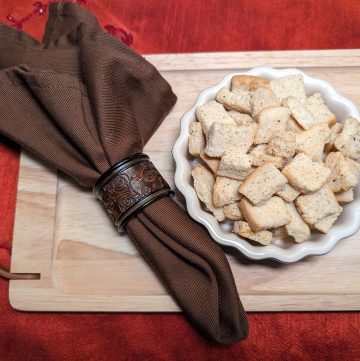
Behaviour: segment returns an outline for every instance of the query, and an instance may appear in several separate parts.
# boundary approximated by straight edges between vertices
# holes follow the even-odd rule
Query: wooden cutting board
[[[80,188],[64,177],[23,153],[21,159],[11,271],[22,273],[40,273],[41,279],[32,281],[10,281],[10,302],[13,307],[20,310],[37,311],[179,311],[177,306],[143,260],[126,235],[117,233],[107,216],[94,198],[91,191]],[[344,95],[360,107],[360,50],[337,50],[331,51],[254,52],[151,55],[147,57],[172,85],[179,101],[144,150],[168,181],[173,186],[174,163],[171,153],[172,146],[178,135],[180,118],[185,111],[191,107],[200,91],[217,83],[228,72],[244,70],[258,66],[303,68],[307,74],[329,81]],[[324,310],[360,310],[360,233],[340,242],[330,254],[319,257],[309,257],[297,263],[285,265],[272,261],[254,263],[230,248],[226,250],[245,308],[249,311]]]

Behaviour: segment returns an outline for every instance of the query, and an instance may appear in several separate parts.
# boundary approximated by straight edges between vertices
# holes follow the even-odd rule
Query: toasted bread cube
[[[290,116],[287,123],[287,126],[286,130],[288,131],[292,131],[296,133],[299,133],[303,131],[304,130],[297,122],[292,116]]]
[[[354,193],[353,188],[350,188],[349,190],[341,192],[335,194],[336,198],[339,203],[349,203],[353,201],[354,199]]]
[[[332,226],[334,224],[338,217],[341,213],[343,209],[340,207],[339,211],[335,213],[329,215],[323,218],[314,224],[314,228],[318,230],[323,233],[328,233]]]
[[[203,151],[200,155],[200,157],[211,171],[216,175],[220,162],[220,158],[211,157],[209,156],[204,152]]]
[[[198,164],[195,168],[193,168],[191,173],[194,181],[194,187],[198,197],[200,201],[204,203],[208,210],[213,213],[216,219],[220,222],[225,221],[225,215],[223,209],[215,206],[213,202],[213,188],[215,181],[213,174],[202,165]]]
[[[271,163],[267,163],[259,167],[246,178],[239,188],[239,192],[247,197],[253,204],[257,205],[264,202],[270,198],[274,194],[280,190],[287,182],[286,177]]]
[[[232,110],[228,112],[229,114],[233,119],[238,126],[245,125],[249,124],[254,122],[254,120],[250,115],[238,112],[239,111]]]
[[[353,159],[358,159],[360,156],[360,124],[358,120],[354,118],[349,117],[345,121],[343,128],[340,134],[336,138],[334,144],[336,149],[342,152],[344,155]]]
[[[189,149],[189,153],[194,156],[200,156],[200,155],[203,151],[205,147],[205,140],[204,136],[200,122],[193,122],[190,124],[189,131],[190,135],[189,136],[189,140],[188,145]]]
[[[254,241],[263,245],[269,245],[272,239],[272,234],[271,232],[266,230],[257,232],[254,232],[250,227],[248,223],[243,221],[235,221],[233,227],[233,232],[238,235],[243,237]]]
[[[356,173],[356,166],[354,167],[353,163],[349,162],[349,158],[346,159],[341,152],[337,151],[338,152],[330,152],[327,156],[325,160],[325,165],[331,169],[331,174],[329,179],[328,184],[330,188],[334,193],[339,192],[346,191],[358,184],[358,176]],[[352,161],[357,164],[359,163]]]
[[[214,122],[226,124],[231,124],[235,125],[235,122],[222,105],[215,101],[209,101],[203,105],[196,107],[196,114],[197,118],[201,124],[204,133],[207,138],[208,132],[209,134],[210,129]]]
[[[276,195],[280,196],[283,200],[289,203],[293,202],[297,197],[300,193],[289,184],[288,183],[284,185],[284,187],[277,192]]]
[[[309,193],[317,191],[321,187],[327,182],[331,174],[331,170],[321,163],[312,161],[308,156],[302,153],[299,153],[294,157],[290,163],[283,168],[282,172],[288,180],[289,184],[297,190],[303,193]]]
[[[230,219],[231,220],[242,220],[243,218],[239,206],[239,202],[236,202],[226,205],[223,207],[226,218]]]
[[[340,207],[332,190],[326,185],[317,191],[313,193],[298,196],[295,202],[298,211],[305,222],[310,225],[314,225],[318,221],[331,214],[337,213],[340,211]]]
[[[249,75],[237,75],[233,77],[232,76],[231,85],[231,92],[235,92],[239,90],[241,91],[245,89],[248,90],[254,90],[259,86],[267,87],[269,83],[269,80],[260,77]]]
[[[239,180],[243,180],[253,171],[252,164],[252,157],[248,154],[243,154],[242,149],[238,149],[237,147],[227,148],[222,157],[220,163],[217,173],[218,175]]]
[[[280,102],[279,101],[275,95],[270,89],[262,87],[258,87],[252,94],[251,102],[252,108],[252,116],[255,117],[264,109],[270,107],[276,107],[280,106]]]
[[[288,97],[284,102],[283,104],[289,108],[291,112],[292,117],[300,124],[302,128],[306,129],[310,129],[312,126],[316,125],[316,121],[314,117],[305,107],[300,101],[293,97]]]
[[[327,123],[322,123],[314,126],[309,129],[302,132],[296,134],[296,151],[299,153],[303,153],[309,156],[312,160],[317,161],[321,160],[324,149],[325,143],[329,140],[330,134],[330,130]]]
[[[334,150],[334,143],[336,138],[341,131],[343,127],[343,124],[341,123],[335,123],[330,129],[330,135],[326,144],[325,145],[324,149],[325,153],[329,153],[330,151]]]
[[[281,133],[270,139],[267,149],[268,153],[273,155],[282,157],[287,158],[294,156],[296,149],[296,133],[291,131],[285,131],[287,132]]]
[[[245,89],[241,92],[234,93],[230,91],[225,87],[223,87],[217,92],[216,99],[219,103],[223,104],[225,109],[230,110],[234,110],[242,113],[246,113],[251,114],[251,93]]]
[[[356,176],[358,179],[360,175],[360,163],[348,157],[345,157],[345,160],[351,170]]]
[[[274,156],[267,153],[267,144],[259,144],[248,153],[250,154],[252,161],[252,165],[256,167],[258,167],[266,163],[272,162],[277,168],[281,169],[286,163],[286,159],[282,157]]]
[[[288,203],[286,204],[287,210],[291,216],[291,222],[284,226],[288,234],[293,237],[296,243],[300,243],[306,240],[310,237],[310,229],[308,225],[304,222],[297,210],[294,203]]]
[[[289,120],[290,113],[289,109],[284,107],[268,107],[262,110],[257,116],[257,120],[259,124],[258,130],[254,142],[255,144],[268,143],[271,138],[286,131],[288,118]]]
[[[295,98],[303,104],[304,104],[306,99],[304,83],[303,75],[299,74],[291,75],[272,80],[270,82],[269,87],[275,94],[281,102],[287,98],[291,96]]]
[[[269,199],[264,203],[260,205],[254,205],[245,197],[241,199],[240,204],[240,209],[244,217],[254,231],[257,232],[267,229],[277,228],[287,224],[291,221],[291,217],[286,208],[285,202],[279,197],[274,196]]]
[[[317,123],[324,123],[328,124],[329,127],[333,126],[336,122],[336,117],[330,110],[325,103],[323,98],[321,94],[317,92],[312,95],[306,98],[305,105],[305,106],[315,118]]]
[[[239,126],[228,124],[224,124],[215,122],[212,126],[209,133],[207,145],[205,149],[206,154],[212,157],[221,157],[226,149],[230,147],[236,147],[244,153],[247,153],[253,142],[256,133],[257,125],[256,123],[252,123],[245,125]]]
[[[213,202],[216,207],[221,207],[225,205],[230,204],[240,199],[241,197],[239,190],[241,183],[240,181],[224,177],[219,177],[219,175],[216,179],[213,189]]]

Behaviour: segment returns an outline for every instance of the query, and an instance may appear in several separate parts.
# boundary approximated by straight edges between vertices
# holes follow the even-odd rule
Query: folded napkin
[[[142,151],[144,146],[177,100],[170,86],[150,63],[116,39],[102,31],[94,16],[73,3],[52,3],[43,43],[38,42],[20,31],[0,25],[0,132],[54,167],[69,175],[81,185],[93,187],[101,175],[120,160]],[[239,299],[231,270],[224,254],[202,226],[194,222],[180,206],[169,196],[163,196],[127,220],[125,228],[132,240],[191,322],[210,341],[218,343],[233,343],[246,337],[248,332],[246,315]]]

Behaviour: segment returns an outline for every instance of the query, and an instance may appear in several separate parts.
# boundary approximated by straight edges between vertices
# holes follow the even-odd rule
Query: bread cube
[[[241,92],[234,93],[229,91],[226,87],[222,87],[218,92],[216,96],[216,100],[220,103],[223,104],[225,109],[230,110],[234,110],[242,113],[246,113],[251,114],[251,93],[245,89]]]
[[[267,144],[259,144],[248,153],[250,154],[252,161],[252,165],[258,167],[266,163],[270,162],[274,164],[277,168],[283,168],[286,163],[286,158],[281,157],[272,155],[267,153]]]
[[[200,122],[191,122],[189,128],[189,134],[190,132],[188,146],[190,154],[198,157],[203,151],[205,147],[205,139]]]
[[[330,135],[324,148],[325,153],[329,153],[330,151],[334,150],[334,143],[336,138],[341,131],[343,127],[343,124],[341,123],[335,123],[330,129]]]
[[[339,211],[335,213],[329,215],[320,220],[314,224],[314,228],[318,230],[323,233],[328,233],[331,228],[335,222],[342,211],[342,207],[340,207]]]
[[[313,193],[298,196],[295,202],[298,211],[305,222],[310,225],[313,225],[325,217],[331,214],[337,213],[340,211],[340,207],[333,192],[331,190],[327,185],[325,185],[317,191]]]
[[[257,232],[254,232],[250,227],[248,223],[243,221],[235,221],[233,227],[233,232],[238,235],[243,237],[254,241],[263,245],[269,245],[272,239],[272,234],[271,232],[266,230]]]
[[[243,218],[242,214],[239,207],[239,202],[236,202],[226,205],[223,207],[226,218],[232,220],[242,220]]]
[[[317,191],[321,187],[327,182],[330,176],[331,170],[321,163],[312,161],[308,156],[302,153],[298,153],[283,169],[282,172],[288,180],[289,184],[297,190],[303,193],[309,193]]]
[[[344,155],[353,159],[358,159],[360,156],[360,124],[358,120],[354,118],[349,117],[345,121],[343,128],[340,134],[336,138],[334,144],[336,149],[342,152]]]
[[[256,123],[251,123],[246,125],[238,126],[230,124],[224,124],[215,122],[212,126],[208,135],[208,140],[207,145],[205,149],[206,154],[212,157],[221,157],[226,149],[232,147],[236,147],[244,153],[248,151],[252,144],[256,133],[257,125]]]
[[[279,190],[276,194],[276,195],[280,196],[283,200],[289,203],[293,202],[297,197],[300,193],[289,184],[288,183],[284,185],[282,189]]]
[[[304,130],[292,116],[290,116],[287,123],[287,126],[286,130],[288,131],[292,131],[296,133],[302,132]]]
[[[292,117],[301,125],[301,127],[305,129],[309,129],[317,123],[314,117],[305,107],[300,101],[293,97],[289,97],[284,101],[284,105],[288,107],[290,109]]]
[[[291,217],[287,210],[286,206],[284,201],[279,197],[274,196],[269,199],[264,203],[260,205],[254,205],[245,197],[241,199],[240,204],[240,209],[244,217],[254,231],[257,232],[268,229],[277,228],[287,224],[291,222]]]
[[[288,108],[284,107],[268,107],[260,112],[257,117],[257,121],[259,124],[258,130],[254,142],[255,144],[268,143],[270,139],[277,135],[285,132],[287,127],[287,122],[290,116],[290,112]]]
[[[233,77],[232,76],[231,85],[231,90],[232,92],[241,91],[245,89],[248,90],[255,90],[258,86],[267,87],[269,83],[269,80],[260,77],[249,75],[237,75]]]
[[[264,109],[270,107],[275,107],[280,106],[280,102],[279,101],[275,95],[270,89],[262,87],[258,87],[252,94],[251,102],[252,110],[252,116],[255,117]]]
[[[354,193],[353,188],[350,188],[349,190],[337,193],[335,193],[336,198],[339,203],[349,203],[353,201],[354,199]]]
[[[286,177],[271,163],[266,163],[259,167],[246,178],[239,188],[239,192],[247,197],[253,204],[257,205],[267,200],[274,194],[280,190],[287,182]]]
[[[298,212],[294,203],[287,203],[286,205],[288,213],[291,215],[291,222],[286,225],[285,226],[286,231],[289,235],[293,237],[296,243],[300,243],[306,240],[310,237],[310,229],[308,225],[304,222],[302,218]]]
[[[248,154],[243,154],[242,149],[238,149],[236,146],[231,148],[227,148],[222,157],[220,163],[217,173],[218,175],[239,180],[243,180],[253,171],[252,164],[252,157]]]
[[[191,172],[194,182],[194,187],[198,197],[200,201],[204,203],[208,210],[213,213],[216,219],[220,222],[225,220],[225,215],[223,209],[215,206],[213,202],[213,188],[215,181],[213,174],[202,165],[198,164]]]
[[[325,103],[323,98],[321,94],[317,92],[312,95],[306,98],[305,105],[307,109],[314,117],[317,123],[324,123],[328,124],[329,127],[333,126],[336,122],[336,117],[330,110]]]
[[[225,205],[230,204],[240,199],[241,197],[239,190],[241,183],[240,181],[224,177],[219,177],[219,175],[216,179],[213,189],[213,202],[216,207],[221,207]]]
[[[231,124],[235,125],[235,122],[222,105],[215,101],[209,101],[203,105],[196,107],[196,114],[197,118],[201,124],[203,132],[207,138],[207,136],[213,123],[216,122],[226,124]]]
[[[340,192],[347,191],[352,188],[358,184],[358,175],[356,171],[356,165],[354,166],[352,162],[357,163],[350,159],[345,157],[341,152],[337,151],[338,152],[330,152],[327,156],[325,160],[325,165],[331,169],[331,174],[329,179],[328,184],[330,188],[333,192]],[[351,160],[351,162],[348,161]]]
[[[203,151],[200,155],[200,157],[211,171],[216,175],[220,162],[220,158],[211,157],[209,156],[204,152]]]
[[[276,79],[270,81],[269,86],[270,88],[275,94],[280,101],[281,102],[287,98],[291,96],[295,98],[304,105],[306,97],[305,93],[304,80],[302,74],[297,74],[293,75],[286,76]]]
[[[309,156],[312,160],[317,161],[321,160],[324,149],[325,144],[329,139],[331,133],[327,123],[324,123],[315,125],[309,129],[302,132],[296,134],[296,151],[299,153],[303,153]]]
[[[287,132],[281,133],[270,139],[267,149],[268,153],[273,155],[282,157],[287,158],[294,156],[296,149],[296,133],[291,131],[285,131]]]
[[[237,111],[232,110],[228,112],[229,114],[233,119],[238,126],[245,125],[249,124],[254,122],[254,120],[250,115],[243,113],[241,113]]]

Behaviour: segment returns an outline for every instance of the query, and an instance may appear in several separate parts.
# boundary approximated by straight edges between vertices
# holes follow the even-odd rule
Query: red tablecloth
[[[250,336],[245,342],[230,346],[211,346],[198,335],[180,315],[122,314],[76,314],[22,313],[12,310],[8,301],[8,283],[0,278],[0,360],[47,360],[217,360],[360,360],[360,313],[277,313],[249,314]],[[155,0],[80,0],[81,4],[95,13],[106,28],[119,37],[124,35],[121,29],[128,29],[134,37],[134,48],[142,53],[213,51],[348,48],[360,48],[360,0]],[[12,231],[15,205],[18,163],[18,148],[3,138],[0,140],[0,262],[8,264],[10,259]],[[0,5],[0,22],[11,23],[40,38],[45,24],[47,2],[33,4],[35,0],[3,1]]]

